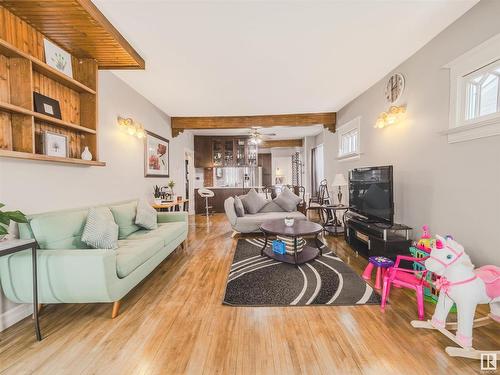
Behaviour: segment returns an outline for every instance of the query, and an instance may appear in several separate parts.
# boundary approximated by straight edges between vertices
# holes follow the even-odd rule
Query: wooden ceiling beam
[[[303,140],[301,139],[290,139],[288,140],[264,140],[260,145],[259,143],[259,148],[264,148],[289,147],[302,147],[303,145]]]
[[[324,113],[287,114],[277,115],[236,116],[187,117],[171,117],[172,133],[174,137],[185,130],[206,129],[236,129],[256,127],[293,126],[308,126],[321,124],[330,131],[335,132],[336,116],[336,112],[328,112]]]

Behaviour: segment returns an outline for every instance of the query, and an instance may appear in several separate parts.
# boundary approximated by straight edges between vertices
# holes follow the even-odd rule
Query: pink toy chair
[[[403,268],[399,268],[400,261],[403,260],[422,263],[428,258],[416,258],[408,256],[398,255],[395,262],[394,267],[388,269],[384,278],[381,305],[381,310],[384,311],[387,300],[389,296],[391,285],[398,287],[403,287],[415,290],[416,294],[418,309],[418,316],[419,320],[424,320],[424,286],[429,287],[428,283],[425,280],[427,270],[412,270]]]

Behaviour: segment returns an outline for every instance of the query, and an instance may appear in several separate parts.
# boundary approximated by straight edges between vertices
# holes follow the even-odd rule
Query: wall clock
[[[405,86],[405,80],[403,75],[399,73],[395,73],[388,79],[385,90],[385,96],[387,101],[392,104],[396,102],[401,96],[404,90]]]

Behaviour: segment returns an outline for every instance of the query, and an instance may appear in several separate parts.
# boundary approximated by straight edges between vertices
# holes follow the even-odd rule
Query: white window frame
[[[465,119],[466,94],[465,96],[467,83],[470,78],[471,73],[479,72],[488,65],[500,60],[500,34],[498,34],[462,55],[445,66],[450,70],[450,102],[449,125],[448,130],[444,132],[448,137],[448,142],[452,143],[465,141],[497,135],[500,135],[500,113],[495,113],[468,120]]]
[[[357,117],[353,119],[337,128],[338,138],[338,153],[337,160],[347,160],[359,158],[361,154],[361,117]],[[354,131],[357,131],[357,147],[355,151],[350,153],[342,153],[342,143],[344,136]]]

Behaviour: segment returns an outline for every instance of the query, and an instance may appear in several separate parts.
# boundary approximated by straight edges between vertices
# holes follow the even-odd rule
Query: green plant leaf
[[[4,235],[8,234],[8,232],[7,228],[6,228],[2,225],[0,225],[0,235]]]
[[[6,204],[0,203],[0,208],[4,207],[5,205]]]
[[[10,223],[10,219],[9,216],[5,214],[2,212],[0,212],[0,223],[7,225],[11,224]]]
[[[11,220],[20,223],[27,223],[27,220],[24,214],[20,211],[12,211],[8,212],[5,212]]]

